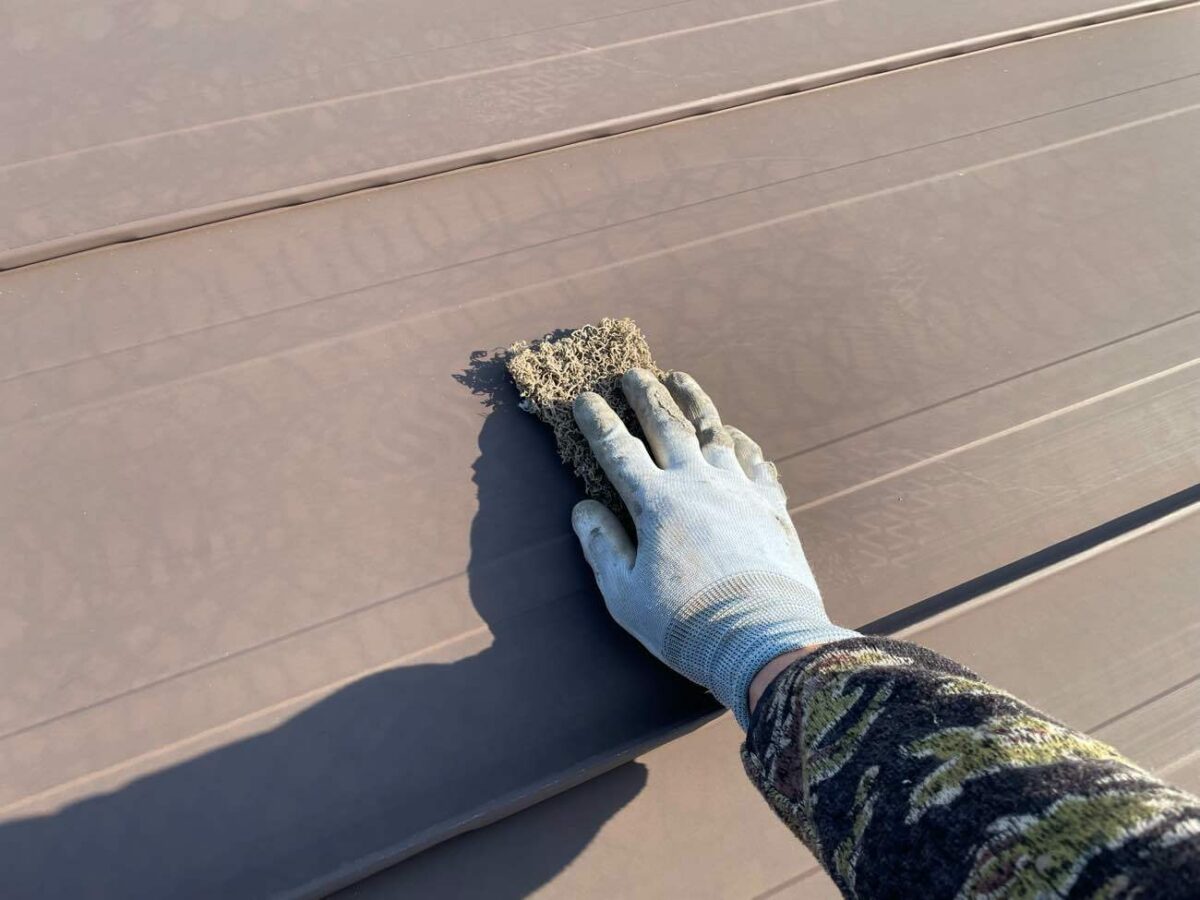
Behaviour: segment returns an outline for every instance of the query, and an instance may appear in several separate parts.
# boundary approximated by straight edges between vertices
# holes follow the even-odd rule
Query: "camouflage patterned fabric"
[[[965,898],[1200,898],[1200,800],[1157,780],[1102,743],[1066,727],[985,682],[960,665],[915,645],[882,639],[864,638],[830,644],[793,664],[774,681],[756,707],[742,755],[747,772],[779,816],[812,850],[848,898]]]

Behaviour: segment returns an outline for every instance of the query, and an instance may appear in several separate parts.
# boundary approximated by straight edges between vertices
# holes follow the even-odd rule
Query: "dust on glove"
[[[743,728],[749,727],[748,689],[755,675],[773,658],[802,647],[856,636],[856,632],[832,624],[825,612],[820,593],[787,510],[786,499],[773,464],[765,461],[759,446],[737,429],[723,425],[711,400],[690,376],[675,371],[662,382],[646,369],[630,369],[622,379],[622,388],[645,433],[646,444],[632,436],[617,414],[597,393],[582,393],[574,403],[574,416],[594,455],[628,509],[636,530],[636,543],[615,515],[596,500],[582,500],[573,511],[573,525],[612,616],[667,665],[710,690],[735,716]]]

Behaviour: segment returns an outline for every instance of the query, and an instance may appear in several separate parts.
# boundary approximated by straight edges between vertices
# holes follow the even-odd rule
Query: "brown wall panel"
[[[472,898],[532,896],[540,898],[662,898],[841,897],[814,859],[776,818],[743,774],[737,751],[742,732],[727,714],[695,732],[652,751],[633,762],[487,828],[452,840],[344,891],[346,900],[409,896]],[[992,681],[1076,727],[1092,731],[1135,760],[1188,790],[1200,790],[1194,762],[1200,727],[1200,630],[1196,586],[1200,581],[1200,508],[1194,507],[977,600],[901,635],[973,666]]]
[[[264,3],[224,0],[189,3],[56,1],[9,4],[3,14],[6,53],[0,58],[0,269],[94,247],[562,144],[846,76],[1096,20],[1179,4],[1180,0],[1010,0],[1006,3],[866,0],[687,0],[683,2],[511,0],[501,4],[464,0],[422,4],[381,2]]]
[[[1198,347],[1200,78],[1191,77],[1199,16],[1189,10],[1049,38],[537,156],[80,255],[0,275],[0,471],[3,587],[0,668],[0,810],[10,882],[123,895],[281,893],[346,880],[608,769],[707,715],[709,701],[657,666],[606,618],[566,525],[578,489],[556,461],[548,435],[501,391],[491,408],[455,379],[475,351],[608,315],[635,315],[664,363],[690,370],[709,387],[731,420],[761,439],[781,468],[831,610],[851,625],[873,620],[1200,482],[1200,371]]]

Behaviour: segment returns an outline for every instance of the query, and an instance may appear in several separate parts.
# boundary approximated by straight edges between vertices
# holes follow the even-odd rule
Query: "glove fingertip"
[[[753,472],[753,480],[761,484],[768,485],[779,484],[779,474],[778,469],[775,463],[771,461],[765,461],[755,464]]]
[[[599,574],[603,570],[632,567],[632,545],[620,522],[609,509],[597,501],[589,499],[577,503],[572,512],[572,527],[582,547],[585,557],[594,570]]]

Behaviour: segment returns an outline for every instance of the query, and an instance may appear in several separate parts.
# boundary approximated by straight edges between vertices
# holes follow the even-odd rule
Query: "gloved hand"
[[[573,525],[612,616],[664,663],[708,689],[733,712],[743,728],[749,727],[748,689],[756,674],[771,660],[797,648],[857,636],[855,632],[831,624],[786,507],[786,498],[773,463],[763,461],[761,449],[740,431],[723,425],[711,400],[688,374],[672,373],[663,384],[646,370],[632,369],[621,383],[646,435],[647,446],[632,436],[601,396],[586,392],[575,401],[574,415],[593,452],[629,510],[636,528],[636,546],[614,513],[594,500],[581,501],[573,511]]]

